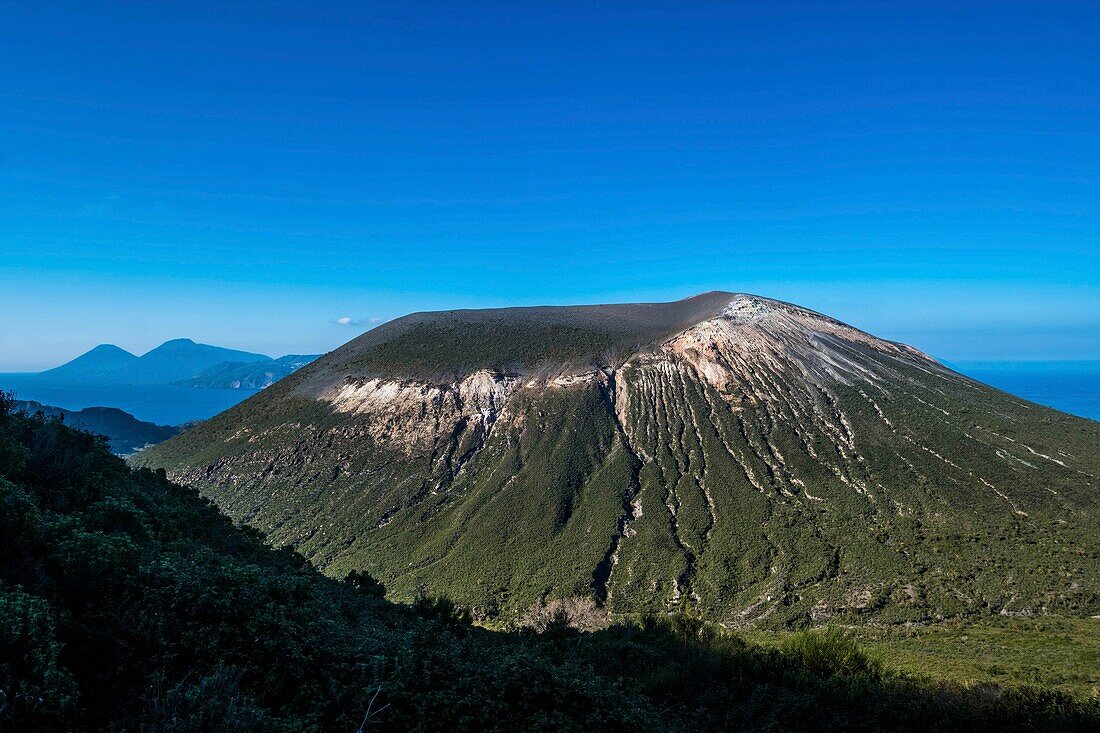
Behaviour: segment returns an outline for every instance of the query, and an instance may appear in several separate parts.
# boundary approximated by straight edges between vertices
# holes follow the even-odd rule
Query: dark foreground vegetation
[[[1100,703],[1093,699],[1039,688],[966,687],[915,681],[887,672],[839,632],[803,632],[773,647],[753,645],[683,615],[581,634],[552,619],[542,631],[492,632],[469,625],[461,611],[445,600],[422,600],[410,607],[388,603],[370,576],[355,574],[341,582],[324,577],[291,551],[270,549],[256,532],[234,526],[206,501],[149,470],[132,471],[98,439],[48,419],[12,413],[8,401],[0,399],[0,730],[92,730],[193,731],[556,730],[1095,730],[1100,723]]]

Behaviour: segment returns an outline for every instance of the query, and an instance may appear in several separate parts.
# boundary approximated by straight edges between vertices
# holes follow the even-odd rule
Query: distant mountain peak
[[[139,357],[112,344],[101,344],[67,363],[42,373],[46,377],[71,381],[75,383],[85,381],[131,383],[169,383],[194,377],[213,366],[227,362],[253,363],[271,361],[270,356],[198,343],[188,338],[177,338],[165,342]]]
[[[86,354],[114,353],[128,355],[137,358],[134,354],[114,344],[108,343],[101,343],[89,350]]]
[[[138,362],[139,357],[113,344],[100,344],[78,357],[63,365],[42,373],[57,378],[73,379],[81,377],[91,379],[100,379],[107,375],[126,369]]]
[[[168,351],[190,351],[215,349],[232,353],[243,354],[249,354],[249,352],[242,352],[225,348],[197,342],[189,338],[177,338],[165,341],[145,354],[145,356],[152,354]],[[250,355],[254,357],[270,358],[263,355],[255,354]]]

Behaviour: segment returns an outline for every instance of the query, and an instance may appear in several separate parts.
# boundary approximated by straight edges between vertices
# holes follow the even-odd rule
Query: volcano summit
[[[215,418],[141,454],[137,460],[201,490],[234,518],[263,529],[276,544],[291,544],[331,575],[368,569],[399,599],[424,590],[448,595],[487,621],[507,622],[548,607],[562,607],[580,623],[595,623],[608,614],[657,612],[689,606],[712,620],[735,626],[834,621],[902,622],[987,614],[1100,613],[1099,497],[1100,424],[1031,404],[955,373],[912,347],[880,339],[819,313],[751,294],[709,293],[672,303],[468,310],[413,314],[372,330]]]

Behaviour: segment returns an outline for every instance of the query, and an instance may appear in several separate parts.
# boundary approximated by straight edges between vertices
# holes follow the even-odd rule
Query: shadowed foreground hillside
[[[542,634],[527,630],[501,634],[470,626],[464,614],[448,601],[421,599],[409,608],[382,601],[377,582],[358,573],[341,582],[323,576],[292,551],[270,549],[256,531],[233,526],[213,505],[151,470],[132,470],[108,452],[103,441],[50,420],[13,413],[6,399],[0,402],[0,730],[292,731],[421,730],[949,730],[1088,730],[1100,723],[1098,701],[1032,688],[964,687],[918,683],[885,672],[837,633],[800,633],[772,649],[755,646],[680,614],[585,634],[568,628],[559,617],[541,620]]]

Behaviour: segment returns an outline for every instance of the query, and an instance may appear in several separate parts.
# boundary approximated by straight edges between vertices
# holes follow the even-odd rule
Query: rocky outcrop
[[[381,447],[401,449],[406,452],[429,449],[450,436],[459,428],[481,431],[487,435],[519,383],[518,378],[486,370],[480,370],[450,385],[374,378],[368,379],[351,379],[322,393],[318,400],[331,406],[333,410],[353,416],[367,428],[367,432]]]

